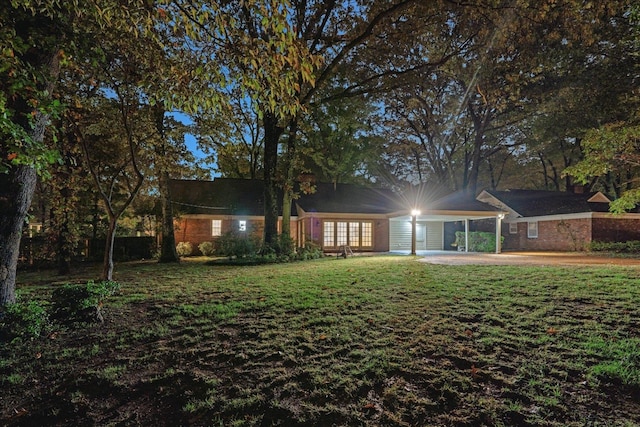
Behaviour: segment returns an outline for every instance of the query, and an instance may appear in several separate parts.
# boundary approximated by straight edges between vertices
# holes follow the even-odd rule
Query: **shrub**
[[[180,256],[190,256],[193,252],[193,245],[189,242],[179,242],[176,247],[177,254]]]
[[[488,232],[469,232],[468,246],[467,250],[473,252],[496,252],[496,239],[495,234]],[[465,233],[461,231],[456,231],[455,233],[456,237],[455,244],[458,247],[465,247]],[[504,236],[501,236],[501,242],[504,242]]]
[[[198,244],[198,248],[203,255],[206,256],[212,256],[215,254],[216,250],[215,244],[213,242],[207,241],[209,242],[204,242],[199,245]]]
[[[589,250],[596,252],[604,252],[623,253],[627,253],[636,254],[640,253],[640,241],[612,242],[608,242],[594,241],[589,244]]]
[[[103,281],[96,283],[92,280],[83,285],[77,285],[67,284],[55,290],[52,294],[52,309],[53,317],[60,320],[77,321],[81,321],[86,322],[95,321],[104,322],[103,310],[104,301],[121,287],[117,282],[109,281]]]
[[[321,258],[324,254],[320,246],[313,242],[307,241],[304,246],[297,249],[296,255],[298,260],[308,260]]]
[[[281,255],[285,255],[290,256],[295,253],[295,241],[289,236],[282,234],[278,238],[278,247],[276,252]]]
[[[237,232],[232,231],[224,234],[219,238],[218,243],[217,254],[231,258],[239,258],[256,257],[260,245],[260,239],[258,236],[244,233],[241,234]]]
[[[0,341],[11,341],[17,338],[34,338],[40,336],[48,324],[49,318],[44,306],[39,302],[34,300],[22,301],[18,298],[18,302],[11,304],[7,304],[0,309]]]

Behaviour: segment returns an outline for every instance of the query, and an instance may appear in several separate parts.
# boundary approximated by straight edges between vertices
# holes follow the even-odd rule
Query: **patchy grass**
[[[206,265],[201,260],[162,266],[151,262],[119,265],[115,278],[123,287],[103,308],[105,323],[86,326],[53,324],[53,332],[46,337],[3,344],[0,373],[2,379],[1,420],[6,425],[204,425],[249,426],[340,425],[344,426],[487,425],[593,426],[638,425],[640,413],[640,270],[626,267],[558,267],[448,266],[419,263],[409,257],[379,256],[248,267]],[[54,290],[69,282],[82,283],[98,274],[90,268],[73,277],[59,278],[45,272],[20,274],[22,294],[47,301]]]

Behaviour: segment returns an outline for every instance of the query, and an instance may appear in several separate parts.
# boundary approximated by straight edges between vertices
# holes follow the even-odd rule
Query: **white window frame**
[[[537,238],[538,238],[539,233],[538,228],[538,222],[528,222],[527,225],[527,237],[532,239]]]
[[[246,232],[247,228],[247,221],[245,220],[239,220],[238,223],[238,231],[242,232]]]
[[[214,237],[218,237],[222,235],[222,220],[217,219],[213,219],[212,221],[211,219],[211,236]]]
[[[518,223],[516,222],[511,222],[513,223],[509,223],[509,234],[518,234]]]

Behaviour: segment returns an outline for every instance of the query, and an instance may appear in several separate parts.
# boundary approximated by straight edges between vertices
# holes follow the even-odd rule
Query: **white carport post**
[[[496,254],[502,253],[501,252],[501,222],[504,216],[501,212],[500,214],[497,215],[496,220]]]
[[[469,242],[469,219],[467,218],[465,218],[465,252],[468,252]]]

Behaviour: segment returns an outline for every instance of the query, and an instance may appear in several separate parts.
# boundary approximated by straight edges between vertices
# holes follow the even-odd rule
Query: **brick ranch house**
[[[509,212],[505,217],[502,232],[505,250],[525,250],[578,251],[587,249],[589,244],[594,241],[607,242],[622,242],[640,239],[640,211],[636,208],[633,212],[617,215],[609,213],[610,199],[601,192],[589,193],[575,193],[551,191],[524,190],[492,191],[486,190],[477,195],[478,200]]]
[[[457,250],[453,245],[456,231],[491,231],[504,238],[503,248],[509,250],[554,250],[567,251],[582,250],[592,241],[617,241],[640,240],[640,212],[616,216],[608,213],[609,199],[601,193],[580,194],[531,190],[483,191],[476,199],[457,192],[436,200],[421,200],[415,203],[387,189],[348,184],[316,183],[312,194],[303,194],[293,201],[291,211],[291,236],[299,247],[310,241],[320,245],[325,252],[334,252],[344,245],[349,245],[353,251],[380,252],[411,250],[412,230],[412,210],[418,208],[420,212],[416,219],[416,250]],[[218,178],[212,181],[172,180],[169,184],[175,215],[175,242],[190,242],[195,249],[201,242],[214,241],[228,231],[261,235],[263,230],[263,182],[258,180]],[[281,210],[277,228],[281,230],[282,216]],[[497,253],[503,249],[498,244]]]
[[[316,243],[326,252],[334,252],[344,245],[348,245],[353,251],[372,252],[410,251],[412,237],[411,212],[416,206],[390,190],[349,184],[316,183],[312,194],[302,194],[292,202],[291,217],[291,236],[299,247],[310,241]],[[261,234],[263,230],[263,182],[258,180],[218,178],[212,181],[176,180],[170,181],[170,191],[175,214],[175,242],[190,242],[195,249],[201,242],[214,241],[225,232],[252,233]],[[451,244],[455,241],[455,231],[467,229],[471,230],[474,221],[487,220],[500,223],[499,217],[505,213],[490,205],[456,194],[419,208],[421,212],[416,219],[416,250],[433,250],[454,249]],[[282,216],[281,210],[277,229],[281,230]]]

